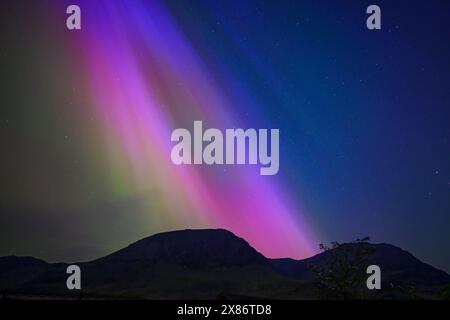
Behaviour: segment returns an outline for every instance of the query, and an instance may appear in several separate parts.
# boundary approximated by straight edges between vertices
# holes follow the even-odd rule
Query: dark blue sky
[[[169,5],[193,42],[203,44],[197,49],[209,54],[210,63],[226,61],[228,68],[216,76],[228,84],[227,73],[240,75],[236,86],[250,93],[264,111],[265,119],[252,120],[280,127],[282,134],[282,171],[317,223],[323,240],[348,241],[368,234],[376,242],[390,242],[410,251],[427,262],[450,271],[450,252],[446,249],[450,242],[450,40],[450,3],[445,1],[203,1],[194,3],[175,0]],[[382,12],[382,31],[369,31],[366,27],[366,7],[371,4],[380,5]],[[252,109],[238,111],[251,114]]]

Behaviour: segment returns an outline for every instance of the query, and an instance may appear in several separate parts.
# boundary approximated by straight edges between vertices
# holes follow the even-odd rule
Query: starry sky
[[[31,255],[53,261],[76,261],[96,258],[156,232],[187,228],[227,228],[243,238],[268,257],[306,258],[318,252],[318,244],[336,240],[343,242],[369,235],[374,242],[388,242],[409,251],[425,262],[450,272],[450,124],[450,3],[444,0],[420,1],[180,1],[22,1],[2,1],[0,8],[0,99],[0,255]],[[174,166],[170,160],[170,132],[179,127],[191,128],[194,120],[202,120],[208,128],[280,128],[280,172],[275,176],[259,176],[259,166]],[[70,31],[65,28],[66,6],[77,3],[82,9],[82,30]],[[366,28],[366,7],[372,3],[382,7],[382,30],[371,31]]]

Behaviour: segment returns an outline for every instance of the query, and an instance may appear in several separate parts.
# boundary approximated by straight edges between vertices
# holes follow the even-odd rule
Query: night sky
[[[105,1],[20,1],[2,1],[0,8],[0,152],[0,255],[31,255],[53,261],[73,261],[97,258],[156,232],[187,228],[226,228],[241,236],[266,256],[304,258],[318,252],[318,244],[336,240],[343,242],[370,235],[372,241],[394,244],[435,266],[450,272],[450,26],[450,2],[446,1]],[[210,128],[280,128],[280,172],[275,176],[259,176],[259,166],[177,167],[170,162],[170,132],[179,127],[191,128],[194,120],[202,120]],[[67,31],[65,24],[67,4],[78,4],[82,11],[82,31]],[[382,31],[366,29],[366,9],[372,3],[382,7]]]

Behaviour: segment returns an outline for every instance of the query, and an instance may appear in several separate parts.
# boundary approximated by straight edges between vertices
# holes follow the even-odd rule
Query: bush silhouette
[[[366,285],[367,276],[365,272],[366,265],[365,261],[368,256],[374,253],[376,247],[369,243],[370,239],[369,236],[346,244],[342,244],[338,242],[332,242],[330,247],[320,243],[320,249],[324,252],[327,260],[324,266],[320,267],[310,264],[309,268],[315,275],[317,279],[316,286],[318,297],[322,299],[364,299],[368,297],[368,291]]]

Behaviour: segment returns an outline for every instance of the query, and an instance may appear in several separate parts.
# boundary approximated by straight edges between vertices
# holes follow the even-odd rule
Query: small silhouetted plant
[[[444,300],[450,300],[450,284],[446,284],[439,292],[439,297]]]
[[[392,289],[396,290],[396,291],[400,292],[399,299],[406,300],[422,300],[423,298],[418,294],[415,286],[413,282],[408,282],[398,285],[390,284]]]
[[[310,270],[315,274],[317,278],[316,287],[319,298],[324,299],[363,299],[367,298],[368,291],[366,285],[367,276],[364,269],[367,267],[366,259],[369,255],[373,254],[375,250],[375,246],[369,243],[370,237],[366,237],[347,244],[343,244],[336,242],[332,242],[330,247],[320,243],[320,249],[328,255],[326,255],[327,261],[323,267],[309,265]]]

